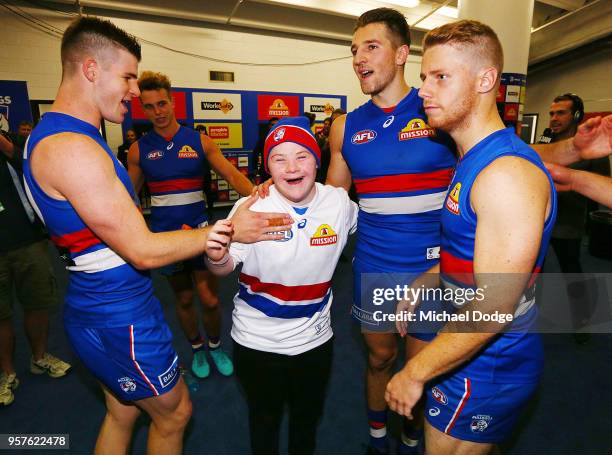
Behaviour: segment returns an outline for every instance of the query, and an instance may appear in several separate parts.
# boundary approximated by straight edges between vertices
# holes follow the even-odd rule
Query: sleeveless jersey
[[[231,243],[230,251],[235,264],[242,262],[243,267],[239,277],[239,291],[234,298],[233,323],[231,333],[234,340],[244,346],[257,350],[288,355],[296,355],[315,348],[330,339],[333,334],[330,322],[330,308],[333,298],[331,282],[334,271],[349,234],[357,228],[357,206],[349,199],[346,190],[316,183],[317,192],[304,214],[297,214],[288,202],[271,185],[269,197],[257,201],[250,209],[255,211],[292,213],[295,223],[282,240],[257,242],[252,244]],[[234,210],[246,199],[242,199],[235,206]]]
[[[151,196],[151,229],[155,232],[161,232],[181,229],[183,224],[196,227],[207,220],[206,204],[203,189],[204,179],[210,171],[201,142],[200,132],[181,126],[172,139],[167,140],[152,130],[138,140],[140,165]]]
[[[426,122],[421,99],[417,96],[417,89],[412,88],[405,98],[389,114],[375,105],[371,100],[347,115],[342,151],[345,160],[350,168],[359,199],[359,223],[355,253],[355,269],[361,272],[422,272],[436,264],[439,256],[439,222],[440,212],[455,163],[454,144],[448,135],[430,128]]]
[[[535,279],[543,264],[554,224],[556,212],[556,194],[552,180],[538,155],[527,145],[521,141],[510,127],[493,133],[474,146],[458,163],[441,216],[442,224],[441,254],[440,265],[442,282],[447,287],[475,287],[473,272],[474,248],[477,222],[476,215],[470,206],[470,193],[474,181],[481,171],[496,159],[505,156],[515,156],[527,160],[543,171],[549,179],[551,190],[551,212],[545,223],[538,254],[533,270],[533,275],[517,307],[511,330],[493,338],[480,354],[461,369],[461,373],[475,380],[491,382],[528,382],[536,380],[541,371],[543,355],[539,334],[527,332],[534,323],[537,316],[537,308],[535,304]],[[499,195],[502,204],[504,195]]]
[[[116,174],[132,198],[137,200],[127,172],[117,160],[97,129],[92,125],[74,117],[62,113],[50,112],[45,114],[29,138],[24,151],[24,180],[29,200],[46,226],[53,242],[61,249],[66,251],[67,269],[71,272],[64,311],[64,319],[67,325],[94,327],[116,327],[128,325],[135,320],[161,310],[158,300],[153,296],[152,286],[149,274],[138,270],[127,263],[89,229],[69,202],[50,198],[39,186],[31,173],[30,160],[37,144],[46,137],[65,132],[81,134],[94,139],[113,162]]]

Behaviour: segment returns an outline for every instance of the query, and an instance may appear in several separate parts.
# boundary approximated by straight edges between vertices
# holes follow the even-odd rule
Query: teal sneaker
[[[191,368],[194,375],[199,378],[203,379],[208,377],[210,373],[210,367],[206,357],[206,353],[204,349],[197,351],[194,354]]]
[[[224,376],[229,376],[233,374],[234,369],[232,361],[226,353],[222,349],[219,348],[209,351],[212,359],[218,371]]]

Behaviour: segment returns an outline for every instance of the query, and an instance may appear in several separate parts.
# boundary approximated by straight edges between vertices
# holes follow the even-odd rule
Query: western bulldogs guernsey
[[[510,331],[496,337],[479,356],[465,366],[461,373],[473,378],[489,382],[529,382],[537,380],[541,370],[542,352],[539,335],[526,332],[536,318],[534,281],[544,261],[556,215],[556,195],[551,178],[538,155],[518,138],[510,127],[493,133],[474,146],[458,163],[442,214],[441,267],[441,279],[446,287],[467,287],[474,286],[473,275],[473,259],[477,218],[470,205],[470,191],[473,183],[480,172],[494,160],[503,156],[517,156],[527,160],[544,171],[550,180],[552,203],[551,213],[546,222],[537,258],[533,272],[533,277],[515,312],[514,328],[520,327],[520,331]]]
[[[475,357],[464,365],[431,382],[426,390],[426,418],[435,428],[459,439],[484,443],[499,443],[509,437],[522,411],[537,388],[538,380],[542,370],[543,353],[539,333],[527,333],[537,315],[534,299],[533,278],[519,303],[510,330],[493,338]],[[481,171],[494,160],[503,156],[518,156],[531,162],[547,174],[551,187],[551,212],[545,224],[538,255],[534,269],[534,276],[541,268],[555,221],[556,205],[556,195],[553,183],[537,154],[517,137],[513,130],[509,128],[493,133],[473,147],[458,163],[442,213],[442,231],[440,264],[442,281],[446,287],[474,287],[473,267],[476,218],[470,204],[470,192],[473,182]],[[503,204],[503,194],[499,201]]]
[[[155,232],[160,232],[180,229],[184,223],[194,228],[208,220],[203,189],[204,178],[210,171],[201,142],[200,132],[181,126],[175,135],[168,141],[153,130],[138,140],[140,165],[151,195],[151,229]]]
[[[351,171],[359,198],[359,224],[354,266],[357,272],[422,272],[436,264],[439,254],[439,218],[442,205],[456,160],[454,156],[454,144],[448,136],[429,127],[426,123],[421,99],[417,96],[417,89],[412,88],[405,98],[388,114],[375,105],[371,100],[347,115],[342,153]]]
[[[357,206],[349,199],[346,190],[316,183],[317,193],[303,214],[297,214],[288,202],[271,185],[269,197],[259,200],[250,208],[255,211],[294,213],[295,222],[283,240],[258,242],[253,244],[231,243],[230,252],[236,266],[240,261],[244,264],[239,279],[240,288],[234,299],[233,323],[231,334],[234,340],[244,346],[257,350],[288,355],[297,355],[315,348],[330,339],[333,335],[330,323],[330,307],[332,300],[331,280],[340,255],[346,243],[348,235],[356,230],[357,216]],[[236,202],[233,212],[245,199]]]
[[[24,153],[24,178],[28,196],[37,213],[46,225],[52,241],[59,247],[68,251],[70,279],[66,295],[66,305],[64,309],[64,319],[67,325],[94,327],[115,327],[129,325],[136,319],[161,311],[158,300],[153,296],[152,285],[148,273],[140,271],[128,264],[86,226],[69,202],[51,198],[38,186],[31,172],[30,161],[32,153],[39,141],[51,135],[66,132],[82,134],[93,139],[102,147],[112,160],[118,177],[123,183],[131,197],[136,200],[135,194],[126,170],[117,160],[97,129],[92,125],[69,115],[53,112],[44,115],[27,142]]]

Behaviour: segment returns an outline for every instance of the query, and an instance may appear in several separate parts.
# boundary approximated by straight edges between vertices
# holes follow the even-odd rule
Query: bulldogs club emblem
[[[282,140],[285,134],[285,128],[280,128],[275,131],[273,138],[275,142],[278,142]]]
[[[123,377],[117,380],[119,384],[121,389],[126,393],[131,393],[135,391],[137,386],[136,385],[135,381],[131,378],[127,377]]]

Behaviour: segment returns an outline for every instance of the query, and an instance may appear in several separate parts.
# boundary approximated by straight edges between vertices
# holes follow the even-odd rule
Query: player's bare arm
[[[217,145],[207,136],[201,134],[201,143],[207,159],[212,169],[224,178],[232,188],[233,188],[242,196],[249,196],[253,190],[253,184],[226,159]]]
[[[595,159],[607,156],[612,154],[612,114],[605,117],[597,117],[589,119],[579,126],[576,134],[573,138],[549,144],[533,144],[532,147],[541,157],[546,162],[564,165],[568,165],[580,160]]]
[[[557,191],[575,191],[593,200],[612,209],[612,178],[585,171],[578,170],[553,164],[547,163],[546,165],[554,180]]]
[[[478,218],[474,257],[474,270],[477,287],[481,289],[486,285],[485,301],[478,302],[478,310],[490,312],[498,311],[513,314],[529,279],[538,254],[544,223],[551,209],[551,199],[549,183],[545,174],[531,163],[516,157],[503,157],[493,162],[475,180],[471,194],[471,205]],[[479,327],[479,332],[465,333],[466,327],[450,322],[427,347],[407,363],[403,370],[394,377],[387,388],[386,398],[391,408],[403,415],[410,416],[412,408],[418,399],[426,382],[460,365],[474,356],[505,325],[497,323],[484,327]],[[472,304],[467,304],[464,312],[477,308]]]
[[[132,182],[136,194],[138,194],[140,191],[144,182],[144,175],[140,167],[139,162],[140,155],[138,142],[136,140],[130,147],[128,151],[128,173]]]
[[[326,182],[324,183],[334,186],[343,188],[348,192],[352,182],[351,176],[351,172],[347,164],[342,155],[342,146],[344,137],[346,117],[346,114],[337,118],[332,124],[329,136],[329,142],[331,157]]]
[[[15,148],[11,141],[6,138],[3,134],[0,134],[0,152],[6,156],[9,160],[13,160]]]
[[[91,230],[102,240],[127,261],[140,269],[154,268],[203,253],[208,229],[161,233],[150,232],[141,214],[120,180],[116,176],[112,160],[94,140],[83,135],[68,133],[62,133],[45,139],[38,144],[32,156],[32,171],[41,188],[52,198],[68,201]]]

